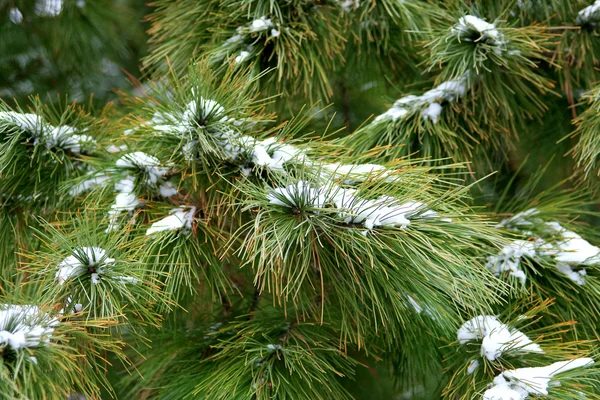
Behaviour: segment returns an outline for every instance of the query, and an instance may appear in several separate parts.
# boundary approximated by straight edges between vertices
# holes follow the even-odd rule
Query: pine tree
[[[1,0],[0,113],[0,398],[5,399],[429,399],[468,400],[599,399],[600,247],[598,200],[600,166],[600,73],[600,1],[582,0],[368,0],[244,0],[157,0],[146,6],[135,0]]]

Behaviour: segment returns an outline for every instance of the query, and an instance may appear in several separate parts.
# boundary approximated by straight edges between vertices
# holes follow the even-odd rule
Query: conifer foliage
[[[133,0],[0,0],[0,72],[0,398],[5,399],[281,399],[442,399],[451,400],[600,399],[600,246],[598,203],[600,164],[600,52],[600,1],[580,0],[364,0],[156,0],[147,5]]]

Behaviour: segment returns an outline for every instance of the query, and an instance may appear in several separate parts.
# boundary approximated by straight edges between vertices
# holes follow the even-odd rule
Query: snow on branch
[[[573,266],[590,265],[600,264],[600,248],[591,244],[576,233],[566,229],[557,222],[545,222],[540,218],[535,216],[540,213],[537,209],[532,208],[504,220],[497,225],[498,229],[502,227],[532,237],[533,241],[517,240],[502,249],[498,255],[488,257],[487,267],[497,276],[506,271],[511,275],[520,279],[524,285],[527,276],[520,268],[521,258],[525,256],[532,258],[537,257],[550,257],[556,262],[555,267],[568,278],[579,285],[585,284],[586,269],[573,270]],[[533,231],[535,226],[542,229],[542,234],[536,235]]]
[[[199,140],[189,140],[189,133],[194,131],[200,127],[204,128],[204,132],[215,140],[216,144],[214,151],[223,159],[240,165],[241,172],[248,176],[251,172],[250,164],[268,169],[274,172],[285,173],[284,164],[293,163],[313,166],[320,169],[323,175],[336,176],[346,176],[348,181],[362,181],[374,175],[388,177],[393,171],[377,164],[346,164],[338,163],[324,164],[312,161],[307,155],[305,150],[297,146],[280,141],[273,137],[262,140],[240,133],[239,128],[245,121],[229,117],[224,107],[214,100],[200,97],[199,101],[193,100],[186,104],[181,112],[155,112],[151,120],[145,124],[153,129],[157,135],[171,135],[183,140],[187,140],[182,149],[185,159],[189,161],[193,160],[192,150],[197,144]],[[457,88],[452,83],[448,83],[428,92],[423,98],[428,98],[432,101],[438,98],[447,100],[455,96],[450,93],[454,90],[463,93],[463,89]],[[397,178],[389,176],[390,181]],[[247,125],[253,125],[251,120]]]
[[[483,400],[501,400],[505,399],[518,400],[523,400],[529,397],[529,395],[542,396],[548,395],[548,386],[559,386],[561,383],[555,380],[551,382],[556,374],[566,372],[573,369],[585,367],[594,363],[594,360],[590,358],[578,358],[572,360],[557,362],[544,367],[536,367],[522,368],[504,371],[494,378],[492,387],[483,394]]]
[[[26,348],[36,347],[43,343],[49,343],[51,336],[54,331],[54,327],[58,324],[58,320],[41,311],[37,306],[31,305],[14,305],[4,304],[0,306],[0,348],[6,345],[15,350]]]
[[[104,249],[97,247],[81,247],[74,250],[73,254],[66,258],[59,264],[59,268],[55,276],[59,283],[62,284],[69,280],[82,275],[90,274],[92,283],[97,285],[100,281],[100,277],[104,272],[105,268],[114,263],[115,259],[108,257]]]
[[[62,11],[63,7],[63,0],[37,0],[35,8],[35,12],[38,16],[49,17],[55,17],[59,15]]]
[[[180,207],[173,209],[169,212],[169,216],[153,223],[146,233],[147,236],[159,232],[166,231],[181,230],[188,233],[192,228],[192,224],[195,212],[196,212],[196,207],[192,206],[180,206]]]
[[[434,218],[439,215],[434,211],[428,210],[424,203],[413,201],[405,201],[389,196],[382,196],[373,200],[366,199],[357,195],[355,189],[347,189],[332,185],[325,187],[313,187],[307,181],[301,181],[284,187],[276,187],[266,196],[270,203],[291,208],[300,211],[305,208],[318,208],[336,211],[340,220],[347,224],[362,224],[369,230],[378,227],[399,227],[403,228],[410,224],[410,218],[416,217],[425,218]]]
[[[454,102],[464,96],[468,90],[467,83],[467,77],[465,76],[458,79],[450,80],[443,83],[419,96],[413,95],[409,95],[397,100],[389,110],[375,118],[374,123],[386,121],[395,121],[402,119],[416,112],[421,111],[421,117],[425,120],[430,120],[434,123],[437,123],[442,111],[444,102]]]
[[[109,273],[116,260],[108,256],[106,251],[99,247],[79,247],[74,249],[72,254],[59,263],[55,276],[61,286],[71,279],[84,276],[89,275],[93,285],[100,284],[101,278],[106,277]],[[136,278],[121,276],[111,276],[111,279],[119,283],[138,283]]]
[[[474,318],[464,323],[459,329],[457,333],[457,339],[462,344],[475,340],[481,340],[481,355],[492,361],[502,356],[505,351],[514,350],[524,352],[544,353],[539,345],[531,341],[525,334],[502,323],[495,316],[483,315]]]
[[[280,24],[275,22],[265,16],[262,16],[254,20],[243,26],[239,26],[236,30],[236,33],[225,41],[221,50],[217,53],[216,58],[218,60],[223,59],[225,55],[230,55],[233,51],[237,54],[233,61],[237,64],[241,63],[250,58],[250,57],[254,48],[254,46],[248,42],[254,41],[251,36],[268,32],[268,37],[272,38],[276,38],[280,36]]]
[[[600,20],[600,0],[596,0],[593,4],[589,6],[582,9],[578,14],[576,18],[576,24],[580,25],[580,26],[588,24],[592,24],[596,25]]]
[[[47,123],[41,116],[30,113],[20,113],[12,111],[4,111],[0,113],[0,126],[6,124],[14,126],[20,130],[30,133],[34,139],[34,145],[43,144],[49,149],[57,148],[77,154],[82,153],[82,147],[91,145],[97,143],[91,136],[83,134],[79,134],[77,129],[67,125],[57,126],[53,126]]]
[[[461,40],[468,41],[485,41],[492,45],[498,46],[506,43],[503,34],[496,28],[495,24],[489,23],[478,17],[471,15],[465,15],[459,19],[459,22],[451,28],[452,32],[457,34]],[[478,32],[479,36],[478,38],[473,38],[469,35],[474,32]]]
[[[143,173],[143,181],[146,185],[156,189],[161,196],[166,198],[176,195],[177,191],[174,185],[170,181],[164,180],[169,168],[161,165],[160,160],[153,156],[140,151],[124,155],[116,161],[116,167],[135,171]],[[119,228],[118,218],[122,211],[132,211],[141,204],[135,192],[136,176],[128,175],[115,184],[115,191],[118,193],[108,213],[109,217],[109,225],[106,231],[108,232]]]

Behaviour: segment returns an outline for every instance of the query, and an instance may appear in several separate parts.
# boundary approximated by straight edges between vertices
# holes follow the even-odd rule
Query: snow
[[[9,10],[9,19],[15,24],[19,24],[22,22],[23,18],[23,16],[21,12],[18,8],[14,7]]]
[[[341,216],[347,216],[344,223],[351,224],[363,223],[367,229],[372,229],[379,226],[397,226],[404,227],[411,223],[405,216],[406,212],[411,210],[404,205],[398,204],[398,200],[396,199],[383,196],[375,200],[368,200],[353,196],[355,192],[351,189],[342,189],[334,199],[336,206],[341,209],[346,210]]]
[[[80,247],[74,249],[73,254],[64,259],[58,266],[59,268],[55,275],[55,277],[61,285],[70,279],[88,274],[89,273],[92,284],[96,285],[101,282],[101,276],[105,275],[108,271],[110,267],[116,259],[108,257],[106,251],[99,247]],[[129,283],[134,284],[138,283],[138,279],[133,277],[121,276],[110,276],[117,283],[125,284]],[[81,304],[75,304],[74,307],[75,312],[79,312],[83,309]],[[69,296],[69,303],[72,301]]]
[[[20,113],[12,111],[5,111],[0,113],[0,121],[7,122],[16,126],[20,129],[24,131],[30,132],[36,134],[41,134],[45,132],[47,128],[47,124],[46,123],[41,116],[35,114],[29,113]]]
[[[467,368],[467,374],[470,375],[479,367],[479,361],[475,359],[471,360]]]
[[[281,345],[277,344],[269,344],[266,346],[268,350],[273,352],[275,351],[279,351],[283,350],[283,347]]]
[[[589,6],[582,9],[578,14],[576,18],[576,23],[579,25],[584,25],[591,22],[598,22],[593,20],[600,19],[600,0],[596,0],[593,4]]]
[[[525,284],[526,280],[526,275],[519,267],[521,258],[525,256],[532,257],[536,255],[535,246],[536,248],[536,243],[522,240],[515,240],[514,242],[504,247],[498,255],[488,257],[486,267],[497,276],[500,276],[502,272],[510,271],[509,275],[513,276],[521,280],[522,284]]]
[[[518,391],[512,388],[503,378],[499,379],[496,377],[493,382],[494,386],[487,390],[483,395],[483,400],[521,400],[525,399],[528,395],[527,393],[523,393],[523,391]]]
[[[481,34],[481,38],[490,38],[497,44],[503,43],[503,36],[496,28],[494,24],[489,23],[478,17],[471,15],[467,15],[460,18],[458,23],[451,30],[459,34],[467,33],[474,29]],[[470,40],[469,38],[465,38],[462,40]]]
[[[235,60],[234,60],[236,64],[238,64],[244,61],[250,56],[250,52],[244,50],[240,52],[238,56],[236,56]]]
[[[438,216],[436,212],[431,210],[426,210],[426,204],[410,200],[405,201],[389,196],[381,196],[377,199],[371,200],[356,196],[356,189],[342,188],[336,186],[315,188],[305,181],[300,181],[285,187],[274,188],[267,198],[269,203],[294,208],[301,208],[305,207],[322,208],[328,206],[333,210],[337,210],[339,217],[347,224],[363,224],[369,231],[376,227],[405,227],[411,223],[410,218],[416,216],[423,218],[430,218]]]
[[[406,297],[413,308],[418,314],[421,314],[423,310],[419,303],[411,296],[410,295],[406,295]]]
[[[167,168],[160,166],[160,161],[155,157],[140,151],[126,154],[116,161],[116,166],[123,168],[137,168],[145,171],[148,175],[148,179],[149,183],[156,184],[160,177],[161,179],[167,171]]]
[[[304,152],[296,147],[286,144],[280,142],[276,142],[274,138],[270,138],[261,142],[257,141],[249,151],[252,155],[252,161],[255,165],[267,167],[268,169],[276,171],[284,171],[283,165],[288,162],[294,159],[299,160],[304,160],[305,158]]]
[[[496,228],[506,227],[508,229],[515,231],[521,231],[523,226],[531,227],[534,223],[528,218],[539,214],[539,210],[535,208],[531,208],[523,212],[520,212],[509,218],[502,220],[498,225],[497,223]],[[534,221],[542,221],[538,218],[535,218]]]
[[[561,373],[574,369],[584,367],[593,364],[594,360],[590,358],[580,358],[576,359],[558,362],[545,367],[536,367],[522,368],[504,371],[494,378],[492,387],[483,394],[483,400],[525,400],[529,395],[544,396],[548,395],[548,389],[550,382],[555,375]],[[560,382],[554,382],[556,386]]]
[[[201,96],[198,101],[193,100],[189,102],[184,113],[183,118],[186,121],[194,121],[200,118],[205,121],[211,118],[215,119],[224,116],[225,112],[224,107],[215,101],[211,99],[206,99]]]
[[[109,217],[109,225],[106,231],[108,232],[119,228],[118,220],[118,217],[122,211],[133,211],[140,203],[134,191],[135,187],[135,177],[131,176],[127,176],[126,178],[122,179],[117,183],[115,185],[115,189],[118,193],[113,204],[111,205],[111,209],[108,213]]]
[[[389,226],[403,228],[410,224],[410,217],[427,208],[424,203],[413,201],[403,202],[399,199],[387,196],[381,196],[374,200],[369,200],[355,196],[355,189],[337,189],[333,196],[333,200],[337,208],[344,211],[339,216],[348,224],[352,223],[355,224],[362,223],[369,231],[375,227]],[[418,216],[425,218],[432,217],[436,217],[438,214],[431,210],[427,210]]]
[[[147,236],[158,232],[176,230],[191,231],[193,219],[197,208],[193,206],[181,206],[170,211],[169,212],[169,216],[153,223],[146,233]]]
[[[418,110],[422,110],[421,113],[422,118],[437,123],[441,114],[443,108],[441,104],[444,101],[453,102],[465,95],[467,90],[467,81],[465,76],[461,78],[447,81],[426,92],[420,96],[412,95],[408,95],[396,101],[393,106],[384,113],[375,118],[375,121],[385,121],[390,120],[395,121],[402,119]]]
[[[115,261],[113,258],[108,257],[104,249],[97,247],[80,247],[75,249],[72,255],[67,257],[59,264],[59,268],[54,277],[58,280],[59,284],[63,284],[68,280],[72,278],[84,275],[89,272],[90,267],[96,271],[91,273],[92,284],[99,284],[99,277],[104,271],[104,269]]]
[[[266,30],[272,27],[273,25],[272,20],[265,17],[267,16],[263,16],[251,22],[250,27],[250,31],[253,32],[258,32]]]
[[[30,113],[21,113],[10,111],[0,112],[0,121],[4,121],[16,126],[22,130],[34,134],[34,145],[44,143],[46,148],[50,149],[54,147],[80,154],[82,146],[88,145],[96,143],[94,139],[90,136],[77,134],[78,130],[72,126],[64,125],[55,127],[47,123],[41,116]]]
[[[579,285],[585,284],[585,277],[587,274],[587,272],[584,268],[578,271],[574,271],[571,265],[560,262],[556,264],[556,268],[562,273],[574,282]]]
[[[182,152],[186,161],[190,162],[195,160],[195,153],[196,147],[198,143],[198,140],[191,140],[187,142],[182,146]]]
[[[197,100],[192,100],[185,105],[182,110],[175,113],[161,112],[159,111],[155,112],[149,124],[159,133],[167,133],[179,137],[193,130],[197,129],[199,121],[204,122],[200,127],[205,127],[208,122],[224,122],[228,120],[224,107],[217,102],[211,99],[206,99],[200,96]],[[191,95],[195,96],[193,90]]]
[[[271,36],[274,37],[279,37],[280,35],[280,31],[276,29],[272,29],[271,32]]]
[[[58,320],[41,311],[37,306],[31,305],[14,305],[4,304],[0,306],[0,346],[7,345],[14,350],[19,350],[25,348],[30,348],[39,346],[42,342],[49,343],[51,336],[54,331],[54,327],[58,324]]]
[[[37,15],[42,16],[54,17],[59,15],[62,11],[63,5],[63,0],[38,0],[36,4],[35,11]]]
[[[300,162],[307,160],[305,152],[295,146],[276,141],[276,138],[269,138],[261,141],[245,135],[241,135],[232,130],[224,130],[214,135],[217,139],[224,157],[231,161],[236,161],[241,155],[246,155],[253,164],[259,166],[264,167],[272,171],[284,172],[284,164],[293,160]]]
[[[425,120],[429,119],[435,124],[437,123],[440,115],[443,108],[440,104],[436,103],[431,103],[428,107],[423,110],[421,115]]]
[[[380,165],[374,164],[344,164],[336,163],[334,164],[325,164],[323,167],[325,170],[334,174],[347,176],[348,177],[357,177],[366,178],[371,175],[378,176],[387,176],[390,171],[386,168]]]
[[[480,340],[491,330],[501,328],[503,324],[498,321],[497,317],[493,316],[478,316],[464,323],[458,331],[457,337],[461,345],[473,340]]]
[[[344,11],[349,12],[354,9],[359,8],[360,4],[359,0],[337,0],[337,1],[344,10]]]
[[[228,44],[235,44],[243,42],[244,38],[244,35],[237,33],[233,36],[227,39],[225,43]],[[240,31],[239,27],[238,29],[238,32]]]
[[[324,190],[320,188],[313,188],[309,182],[303,181],[298,181],[297,183],[291,184],[284,188],[274,188],[271,193],[266,196],[270,204],[280,205],[292,208],[302,208],[306,207],[315,208],[323,208],[326,201]]]
[[[502,356],[503,352],[509,350],[517,350],[523,352],[527,352],[544,353],[538,344],[532,342],[525,334],[502,323],[494,316],[478,316],[462,324],[457,333],[457,338],[461,344],[476,340],[481,340],[481,355],[492,361]]]
[[[124,144],[117,146],[113,144],[111,144],[105,149],[110,153],[118,153],[124,151],[128,149],[128,145]]]
[[[522,256],[529,256],[552,257],[558,271],[574,282],[579,285],[585,284],[585,277],[588,272],[584,269],[574,270],[573,266],[590,265],[600,264],[600,248],[591,244],[576,233],[568,230],[557,222],[544,222],[541,218],[536,217],[539,213],[538,209],[533,208],[526,211],[518,213],[512,217],[504,220],[497,225],[498,228],[503,227],[530,236],[537,236],[530,230],[535,226],[543,230],[545,238],[538,237],[533,241],[526,241],[518,240],[503,249],[498,256],[488,257],[487,267],[497,275],[504,271],[510,271],[510,275],[516,276],[525,282],[525,275],[519,268],[519,261]]]
[[[546,225],[553,231],[560,235],[561,239],[555,244],[554,255],[555,259],[560,262],[588,265],[600,263],[600,248],[592,245],[575,232],[569,231],[556,222],[548,222]]]
[[[160,161],[155,157],[140,151],[124,155],[116,161],[116,166],[120,168],[135,168],[146,172],[146,184],[153,186],[158,185],[158,191],[162,197],[169,197],[177,194],[177,190],[172,182],[167,181],[159,184],[169,169],[160,165]],[[108,230],[116,229],[117,226],[116,221],[121,210],[131,211],[140,204],[134,192],[135,186],[135,177],[128,176],[115,185],[115,190],[119,192],[116,197],[115,202],[111,207],[109,214],[111,218],[110,226]]]
[[[171,181],[166,181],[165,183],[159,186],[159,192],[162,197],[167,198],[173,196],[177,194],[177,189]]]
[[[69,194],[72,196],[77,196],[95,187],[100,186],[108,180],[107,176],[102,174],[98,174],[89,179],[86,180],[76,185],[70,189]]]
[[[63,125],[64,126],[53,127],[45,137],[45,144],[48,149],[55,147],[70,151],[77,154],[81,153],[81,147],[84,146],[96,143],[92,137],[88,135],[82,135],[76,134],[77,130],[71,126]]]
[[[412,307],[417,314],[420,314],[424,312],[428,316],[433,319],[436,319],[434,313],[433,313],[431,308],[427,305],[423,306],[419,301],[409,294],[407,293],[401,294],[403,293],[398,293],[408,301],[404,304],[406,304]]]

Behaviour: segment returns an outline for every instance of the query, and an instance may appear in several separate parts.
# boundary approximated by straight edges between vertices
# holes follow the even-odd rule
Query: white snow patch
[[[504,247],[498,255],[488,257],[486,267],[497,276],[500,276],[502,272],[510,271],[509,275],[513,276],[521,280],[522,284],[525,284],[526,278],[524,271],[519,268],[521,258],[525,256],[534,257],[536,254],[535,248],[537,243],[521,240],[515,240],[514,242]]]
[[[238,54],[240,55],[236,56],[235,60],[234,60],[236,64],[242,63],[244,61],[249,58],[250,54],[251,53],[245,50],[243,50]]]
[[[35,11],[37,15],[42,16],[53,17],[57,16],[62,12],[63,4],[63,0],[38,0],[36,4]]]
[[[325,192],[322,188],[313,188],[309,182],[303,181],[298,181],[297,183],[291,184],[284,188],[274,188],[271,193],[267,195],[267,198],[271,204],[279,205],[294,208],[301,208],[305,207],[318,208],[324,207],[326,201]]]
[[[168,169],[164,167],[160,166],[160,161],[155,157],[140,151],[126,154],[116,161],[116,166],[123,168],[137,168],[146,172],[147,174],[148,183],[156,184],[160,178],[162,178]]]
[[[19,24],[22,22],[23,18],[23,16],[21,12],[18,8],[14,7],[9,10],[9,19],[15,24]]]
[[[503,249],[501,253],[497,256],[488,257],[487,267],[497,275],[504,271],[511,271],[510,274],[520,278],[524,283],[525,275],[518,267],[520,258],[525,255],[530,257],[539,256],[548,256],[553,258],[556,263],[556,268],[567,277],[579,285],[585,284],[585,277],[587,273],[586,269],[573,270],[573,266],[584,265],[595,265],[600,264],[600,248],[591,244],[576,233],[568,230],[557,222],[545,222],[540,218],[535,216],[539,214],[538,209],[533,208],[517,214],[512,217],[502,221],[496,226],[499,228],[503,227],[532,237],[535,233],[531,230],[535,226],[543,230],[544,238],[538,237],[533,241],[526,241],[518,240]]]
[[[444,101],[453,102],[465,95],[467,90],[467,81],[466,76],[458,79],[446,81],[434,88],[426,92],[420,96],[410,95],[401,98],[395,102],[393,106],[384,113],[375,118],[374,122],[383,121],[395,121],[402,119],[418,110],[422,110],[421,115],[425,120],[430,120],[434,123],[437,123],[441,114],[443,108],[441,104]]]
[[[72,196],[76,196],[81,194],[95,187],[103,185],[109,178],[105,175],[101,174],[97,174],[91,178],[79,183],[70,189],[69,194]]]
[[[597,23],[600,18],[600,0],[596,0],[593,4],[589,6],[582,9],[578,14],[576,18],[576,23],[579,25],[583,25],[587,23]]]
[[[358,0],[337,0],[338,4],[345,10],[343,11],[349,12],[359,7],[360,5],[360,1]]]
[[[114,263],[114,259],[107,256],[106,251],[98,247],[80,247],[75,249],[73,254],[64,259],[59,265],[55,277],[61,285],[72,278],[84,275],[90,271],[90,267],[95,271],[91,273],[91,279],[93,284],[98,284],[101,276],[104,272],[106,267]]]
[[[272,20],[263,16],[251,22],[250,27],[250,32],[258,32],[266,30],[274,26],[273,25]]]
[[[462,324],[457,333],[457,338],[461,344],[476,340],[482,340],[481,349],[481,355],[492,361],[502,356],[502,353],[508,350],[515,350],[523,352],[527,352],[544,353],[539,345],[531,341],[525,334],[502,323],[494,316],[478,316]]]
[[[94,139],[88,135],[79,135],[76,128],[66,125],[54,127],[46,122],[41,116],[30,113],[20,113],[12,111],[0,112],[0,120],[13,125],[24,131],[34,134],[34,145],[44,143],[48,149],[55,147],[75,153],[81,153],[82,146],[84,146],[96,143]]]
[[[593,364],[594,360],[590,358],[580,358],[572,360],[557,362],[545,367],[538,367],[522,368],[504,371],[494,378],[492,387],[483,394],[483,400],[525,400],[529,395],[544,396],[548,395],[548,389],[550,382],[556,374],[562,373],[573,369],[580,368]],[[556,386],[560,382],[553,382]]]
[[[56,147],[76,153],[81,153],[82,146],[88,146],[97,142],[89,135],[84,135],[76,134],[77,130],[73,127],[66,125],[54,127],[45,135],[45,144],[48,149]]]
[[[555,245],[555,249],[550,250],[550,253],[554,256],[557,261],[565,263],[570,263],[586,265],[591,265],[600,263],[600,248],[592,245],[575,232],[569,231],[556,222],[548,222],[547,225],[550,230],[556,232],[561,238]]]
[[[119,228],[118,220],[119,216],[122,211],[133,211],[140,203],[134,191],[135,187],[135,177],[128,176],[115,184],[115,189],[118,193],[113,204],[111,205],[111,209],[108,213],[109,217],[109,225],[106,231],[108,232]]]
[[[410,200],[405,201],[389,196],[381,196],[377,199],[371,200],[356,196],[356,189],[348,189],[335,186],[314,188],[307,181],[300,181],[283,188],[274,188],[267,198],[271,204],[281,205],[292,208],[312,207],[317,208],[323,208],[327,206],[338,212],[338,216],[347,224],[363,224],[367,230],[371,230],[375,227],[383,227],[387,226],[404,228],[411,223],[410,218],[416,217],[425,218],[434,218],[439,215],[433,210],[428,210],[424,203]]]
[[[443,108],[439,103],[431,103],[428,107],[423,110],[421,115],[425,120],[429,119],[435,124],[437,123],[440,115]]]
[[[467,15],[460,18],[458,23],[452,28],[452,31],[460,35],[468,33],[474,29],[481,34],[481,39],[487,38],[492,39],[495,44],[500,44],[504,43],[503,36],[496,28],[495,24],[489,23],[478,17],[471,15]],[[463,38],[463,40],[472,40],[469,38]]]
[[[532,222],[529,218],[539,214],[539,210],[535,208],[531,208],[523,212],[520,212],[509,218],[502,220],[498,225],[497,223],[496,228],[504,227],[513,231],[522,231],[524,227],[531,227],[534,223],[541,222],[541,219],[536,217]],[[525,232],[526,234],[529,232]]]
[[[58,324],[58,320],[41,311],[36,305],[14,305],[4,304],[0,306],[0,347],[6,345],[15,350],[36,347],[43,343],[49,343],[51,336],[54,331],[54,327]]]
[[[169,211],[169,216],[153,223],[146,233],[147,236],[155,233],[164,231],[181,230],[185,232],[191,230],[196,207],[192,206],[181,206]]]
[[[162,197],[167,198],[173,196],[177,194],[177,189],[174,184],[170,181],[166,181],[165,183],[160,185],[159,188],[159,192]]]
[[[0,121],[7,122],[16,126],[20,129],[35,134],[42,134],[48,129],[48,125],[41,116],[31,113],[20,113],[12,111],[5,111],[0,113]]]
[[[470,375],[479,367],[479,361],[475,359],[471,360],[467,368],[467,374]]]

